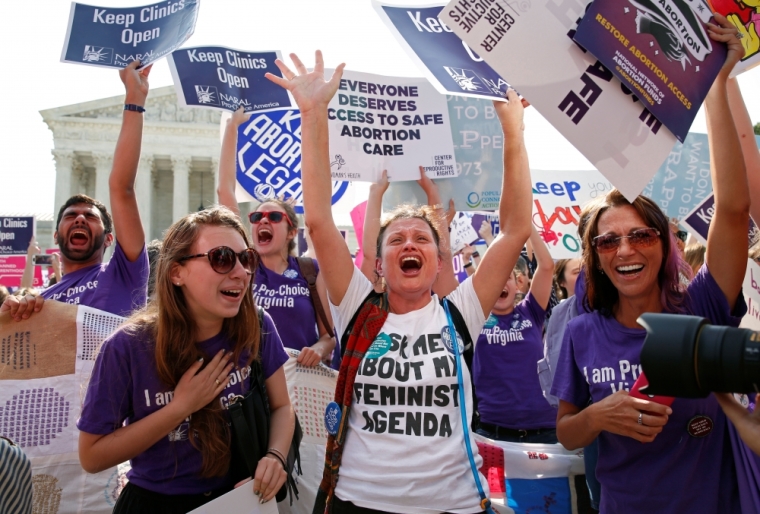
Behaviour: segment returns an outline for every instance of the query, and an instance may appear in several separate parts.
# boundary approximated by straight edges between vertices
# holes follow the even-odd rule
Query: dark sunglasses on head
[[[673,234],[677,237],[677,238],[683,242],[685,242],[688,238],[688,232],[681,230],[678,231]]]
[[[657,229],[651,228],[643,228],[632,231],[628,236],[619,236],[612,234],[606,234],[595,237],[592,241],[592,246],[594,246],[599,253],[604,253],[617,250],[621,243],[622,239],[628,239],[629,244],[634,248],[640,248],[652,246],[659,240],[660,233]]]
[[[212,249],[205,253],[196,254],[183,257],[177,260],[180,262],[195,258],[207,256],[212,269],[216,272],[222,274],[228,273],[234,269],[237,260],[250,275],[254,273],[258,263],[258,254],[254,249],[248,248],[238,253],[226,246],[221,246]]]
[[[267,218],[272,223],[279,223],[283,221],[284,218],[287,221],[288,225],[292,226],[292,223],[290,219],[286,214],[279,211],[257,211],[249,214],[249,221],[254,224],[260,223],[263,218]]]

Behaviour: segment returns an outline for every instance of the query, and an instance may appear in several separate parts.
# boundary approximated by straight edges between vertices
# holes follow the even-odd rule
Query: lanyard
[[[470,438],[469,426],[465,403],[465,396],[463,384],[462,366],[462,362],[457,335],[449,309],[448,304],[448,300],[444,299],[443,305],[447,319],[452,350],[456,358],[456,363],[460,410],[464,432],[464,439],[471,471],[481,500],[481,508],[489,514],[495,514],[491,506],[491,502],[485,495],[475,463]]]

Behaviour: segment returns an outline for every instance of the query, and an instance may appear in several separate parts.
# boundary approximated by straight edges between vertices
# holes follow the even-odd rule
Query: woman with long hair
[[[554,276],[553,281],[556,295],[559,300],[566,300],[574,294],[575,284],[580,273],[581,259],[574,258],[572,259],[561,259],[556,262],[554,268]]]
[[[726,83],[731,70],[744,52],[730,24],[716,13],[720,26],[708,25],[711,39],[728,43],[727,59],[705,100],[715,202],[715,213],[709,230],[706,263],[686,287],[678,277],[689,269],[680,257],[668,220],[656,204],[641,195],[631,202],[616,190],[584,207],[583,266],[586,283],[585,304],[590,311],[573,319],[566,329],[551,393],[560,399],[557,420],[557,436],[566,449],[584,448],[598,436],[599,452],[596,475],[602,487],[600,509],[601,513],[682,512],[719,513],[740,512],[736,473],[728,435],[728,423],[715,398],[677,399],[669,406],[631,396],[628,392],[641,372],[639,355],[647,332],[636,322],[642,313],[659,312],[692,314],[709,318],[712,324],[737,325],[746,308],[740,292],[747,262],[745,256],[750,203],[745,168],[727,100]]]
[[[472,434],[467,431],[473,414],[469,370],[453,364],[463,347],[464,333],[452,334],[445,308],[458,310],[470,338],[475,341],[512,270],[530,228],[530,176],[523,136],[523,105],[514,91],[509,91],[506,102],[494,102],[504,133],[504,176],[500,209],[500,231],[474,275],[449,294],[443,306],[431,290],[443,267],[440,239],[433,208],[402,206],[389,213],[382,224],[376,242],[375,270],[385,281],[385,293],[375,295],[372,282],[356,268],[333,219],[330,205],[331,187],[327,107],[338,88],[344,65],[338,66],[330,81],[325,81],[322,54],[317,51],[315,68],[310,73],[296,55],[291,54],[297,73],[277,61],[284,78],[267,75],[269,79],[290,91],[298,104],[302,121],[302,168],[305,220],[322,268],[338,333],[350,332],[336,391],[336,402],[329,411],[330,424],[325,471],[313,512],[353,513],[386,512],[449,512],[463,514],[484,511],[479,490],[488,491],[484,478],[476,472],[481,462]]]
[[[272,499],[287,477],[281,457],[288,454],[295,423],[282,365],[288,358],[269,316],[264,314],[262,327],[251,292],[251,280],[258,258],[238,217],[222,206],[187,215],[167,230],[157,264],[155,297],[103,343],[95,363],[78,424],[80,432],[79,453],[82,467],[93,474],[128,460],[132,467],[128,474],[129,482],[113,510],[118,513],[185,513],[232,489],[229,417],[226,410],[236,396],[245,394],[252,387],[251,362],[261,358],[271,413],[269,453],[260,460],[254,476],[253,490],[264,501]]]
[[[319,305],[323,306],[328,323],[327,327],[315,310],[306,277],[295,254],[299,224],[299,220],[291,203],[277,198],[271,198],[259,205],[249,216],[253,246],[262,258],[255,271],[254,290],[258,305],[265,309],[273,319],[285,347],[300,350],[298,362],[306,366],[315,366],[329,358],[335,346],[332,323],[327,305],[327,296],[323,278],[316,260],[311,260],[315,268]],[[218,198],[220,203],[239,215],[239,209],[235,195],[237,142],[238,127],[250,118],[240,107],[228,120],[223,139],[219,168]]]

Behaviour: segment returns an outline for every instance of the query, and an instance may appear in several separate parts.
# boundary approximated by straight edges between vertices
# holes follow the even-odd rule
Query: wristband
[[[472,262],[466,262],[468,263],[464,264],[463,268],[467,268],[472,266]]]
[[[283,468],[283,470],[287,472],[287,467],[283,459],[277,454],[280,453],[280,452],[273,448],[271,448],[268,452],[267,450],[267,455],[271,455],[275,457],[281,464]],[[274,452],[277,451],[277,453]]]
[[[478,251],[476,251],[471,254],[471,258],[480,257],[480,255]]]
[[[131,111],[139,113],[143,113],[145,112],[145,108],[141,106],[134,104],[125,104],[124,106],[124,110],[127,111]]]

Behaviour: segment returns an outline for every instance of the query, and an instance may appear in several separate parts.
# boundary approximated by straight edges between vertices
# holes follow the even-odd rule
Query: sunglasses
[[[599,253],[604,253],[614,251],[619,248],[622,239],[628,239],[628,243],[634,248],[640,248],[649,247],[655,244],[659,239],[660,233],[657,229],[651,228],[643,228],[632,231],[628,236],[619,236],[612,234],[606,234],[595,237],[592,241],[592,246],[594,246]]]
[[[290,219],[286,214],[279,211],[257,211],[249,214],[249,221],[254,224],[260,223],[263,218],[267,218],[271,223],[279,223],[283,221],[284,218],[287,221],[288,225],[292,226],[292,223]]]
[[[182,257],[177,261],[180,262],[191,259],[207,256],[212,269],[216,272],[222,274],[226,274],[233,270],[237,260],[249,274],[253,274],[258,264],[259,258],[258,254],[254,249],[248,248],[238,253],[226,246],[221,246],[212,249],[208,252]]]
[[[677,238],[683,242],[685,242],[688,238],[688,232],[681,230],[678,231],[673,234],[677,237]]]

